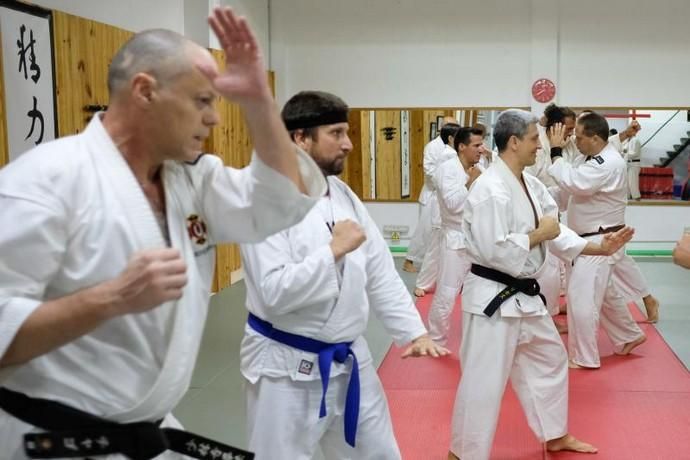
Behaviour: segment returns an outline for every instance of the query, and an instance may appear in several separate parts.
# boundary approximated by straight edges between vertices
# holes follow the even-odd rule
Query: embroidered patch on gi
[[[604,159],[599,155],[595,155],[597,156],[593,156],[593,158],[598,164],[602,164],[604,163]]]
[[[299,366],[298,372],[305,375],[310,375],[313,369],[313,362],[306,360],[302,359]]]
[[[199,245],[203,245],[206,241],[208,236],[207,231],[206,225],[202,219],[198,215],[192,214],[187,219],[187,228],[190,239]]]

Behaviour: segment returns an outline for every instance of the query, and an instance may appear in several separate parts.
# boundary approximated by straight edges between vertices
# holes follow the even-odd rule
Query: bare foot
[[[426,293],[426,292],[424,289],[420,288],[415,288],[414,293],[415,296],[418,297],[424,297]]]
[[[554,323],[559,334],[565,334],[568,332],[568,328],[567,324],[558,321],[557,322],[555,318],[553,318]]]
[[[408,259],[407,258],[404,262],[402,269],[407,272],[411,272],[412,273],[417,272],[417,270],[412,261]]]
[[[621,355],[626,355],[630,354],[632,350],[646,341],[647,339],[646,335],[642,335],[642,336],[635,340],[624,345],[620,352],[615,352],[616,354]]]
[[[649,295],[643,299],[647,315],[647,323],[656,323],[659,318],[659,302],[653,295]]]
[[[456,456],[456,455],[449,451],[447,459],[450,460],[460,460],[460,458]]]
[[[599,450],[597,448],[589,444],[579,440],[570,434],[566,434],[565,436],[555,439],[547,441],[546,445],[548,452],[569,451],[584,453],[595,453]]]
[[[594,370],[599,368],[597,367],[588,367],[580,365],[576,363],[571,359],[569,359],[568,362],[568,367],[571,369],[577,369]]]

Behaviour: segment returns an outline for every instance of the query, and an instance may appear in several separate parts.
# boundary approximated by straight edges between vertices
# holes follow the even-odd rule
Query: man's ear
[[[157,80],[151,75],[146,73],[140,72],[133,77],[131,81],[130,88],[131,96],[136,103],[143,105],[148,105],[156,98]]]
[[[293,142],[303,150],[308,151],[311,144],[311,137],[306,134],[305,130],[299,129],[292,133],[292,138]]]

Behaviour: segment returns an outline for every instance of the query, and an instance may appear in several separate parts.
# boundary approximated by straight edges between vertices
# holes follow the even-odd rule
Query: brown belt
[[[597,231],[580,234],[579,236],[584,238],[585,237],[616,232],[624,228],[626,224],[620,224],[622,225],[618,225],[604,228],[603,227],[599,227]]]

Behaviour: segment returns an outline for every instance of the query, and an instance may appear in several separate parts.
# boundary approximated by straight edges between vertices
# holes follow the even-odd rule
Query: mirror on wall
[[[350,110],[349,121],[353,150],[348,157],[342,177],[364,201],[416,201],[423,184],[423,150],[425,145],[438,134],[439,123],[445,116],[453,116],[462,127],[482,123],[487,129],[488,134],[485,142],[488,148],[495,149],[492,133],[493,124],[504,107],[458,108],[356,108]],[[607,117],[610,128],[619,132],[623,131],[633,119],[642,127],[635,140],[625,144],[623,154],[627,161],[631,178],[638,177],[641,202],[680,199],[684,190],[688,195],[688,157],[690,149],[690,110],[686,108],[619,108],[593,108]],[[572,107],[577,113],[585,108]]]

